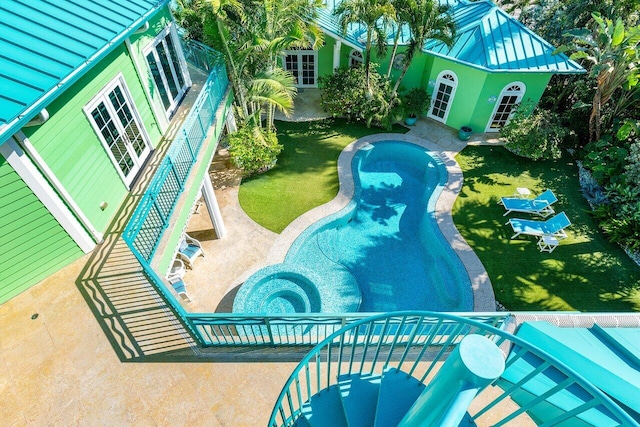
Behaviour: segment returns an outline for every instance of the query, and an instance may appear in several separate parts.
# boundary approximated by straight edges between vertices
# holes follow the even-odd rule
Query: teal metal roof
[[[636,412],[640,414],[640,346],[640,328],[603,328],[596,325],[589,328],[562,328],[543,321],[527,322],[521,325],[516,335],[552,355],[569,366],[607,394]]]
[[[437,55],[468,64],[481,69],[498,72],[539,72],[559,74],[569,74],[585,72],[583,68],[563,54],[553,55],[554,47],[488,0],[482,0],[471,3],[461,3],[453,9],[454,19],[458,26],[457,37],[453,46],[449,48],[443,43],[431,40],[425,44],[425,50]]]
[[[166,4],[170,0],[0,0],[0,144],[17,131],[43,108],[94,65],[99,60],[109,53]]]
[[[493,72],[539,72],[559,74],[583,73],[584,69],[578,64],[563,54],[553,55],[554,47],[502,10],[489,0],[480,0],[472,2],[464,0],[439,0],[441,4],[450,5],[457,28],[457,37],[451,50],[441,42],[430,40],[424,45],[424,51],[481,69]],[[342,0],[326,0],[327,7],[321,13],[319,23],[327,33],[342,39],[350,45],[363,50],[365,43],[364,36],[366,28],[359,24],[350,25],[346,34],[342,34],[336,17],[331,14]],[[408,43],[410,31],[405,26],[400,39],[400,43]],[[393,35],[390,35],[389,44],[393,42]]]

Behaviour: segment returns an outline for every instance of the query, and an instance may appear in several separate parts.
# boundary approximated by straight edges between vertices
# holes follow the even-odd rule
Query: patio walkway
[[[148,283],[119,234],[124,221],[139,196],[139,187],[130,197],[99,248],[4,304],[0,308],[0,417],[3,425],[163,425],[250,426],[266,425],[269,414],[281,388],[294,367],[295,363],[202,363],[193,347],[193,341]],[[229,299],[224,297],[242,275],[260,266],[277,236],[254,223],[240,209],[237,199],[237,176],[223,168],[227,180],[216,191],[229,236],[216,241],[205,211],[193,216],[190,231],[203,241],[209,256],[197,263],[210,265],[210,278],[196,289],[194,275],[203,270],[197,268],[186,277],[195,301],[188,308],[195,311],[218,298],[217,309],[228,310]],[[452,130],[422,120],[409,134],[428,135],[432,141],[450,149],[458,149],[465,144],[456,141]],[[301,109],[298,118],[309,111]]]

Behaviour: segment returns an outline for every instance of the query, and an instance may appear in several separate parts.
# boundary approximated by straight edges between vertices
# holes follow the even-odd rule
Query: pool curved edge
[[[494,292],[489,277],[480,260],[458,231],[453,222],[451,211],[453,205],[462,187],[463,175],[460,167],[455,160],[456,152],[444,150],[436,144],[425,139],[406,134],[389,134],[385,133],[363,137],[348,145],[341,153],[338,160],[339,191],[334,199],[303,214],[286,227],[276,239],[265,262],[266,265],[283,263],[292,244],[307,228],[317,221],[337,212],[347,206],[351,201],[354,195],[354,183],[352,167],[352,161],[357,151],[369,144],[381,141],[395,140],[415,144],[428,150],[439,157],[446,167],[448,174],[448,179],[436,202],[435,215],[438,226],[465,267],[471,283],[473,298],[473,312],[494,312],[496,308]]]

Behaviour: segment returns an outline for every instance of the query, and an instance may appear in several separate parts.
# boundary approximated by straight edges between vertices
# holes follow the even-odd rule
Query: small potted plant
[[[418,118],[425,115],[430,104],[430,99],[426,90],[420,87],[416,87],[408,91],[402,98],[405,116],[406,116],[405,123],[410,126],[415,124]]]

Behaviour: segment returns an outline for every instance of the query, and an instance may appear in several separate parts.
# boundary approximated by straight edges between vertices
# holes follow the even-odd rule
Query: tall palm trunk
[[[397,51],[401,32],[401,27],[399,23],[398,26],[396,33],[394,37],[394,43],[387,72],[386,76],[389,80],[393,67],[393,65]]]
[[[216,23],[219,34],[227,59],[231,72],[229,77],[236,96],[239,102],[239,105],[243,114],[242,118],[246,120],[249,115],[248,109],[243,90],[240,84],[240,80],[234,58],[229,48],[228,42],[224,33],[224,24],[220,18],[221,17],[216,16]]]

